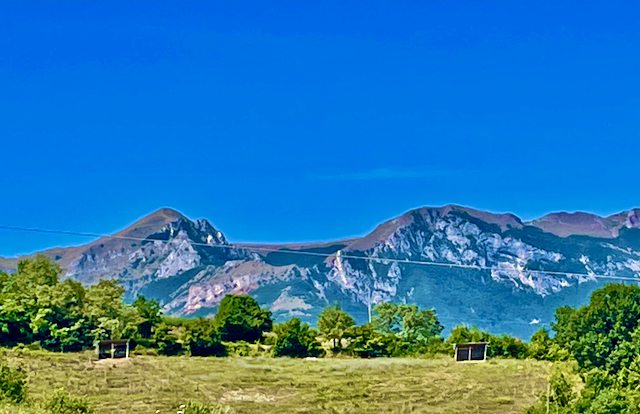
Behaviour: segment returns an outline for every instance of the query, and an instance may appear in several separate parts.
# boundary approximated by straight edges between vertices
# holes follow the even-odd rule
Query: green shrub
[[[94,412],[94,410],[83,397],[72,397],[65,389],[58,389],[54,391],[53,395],[49,397],[45,403],[45,408],[52,414],[90,414]]]
[[[3,361],[0,365],[0,401],[7,401],[15,403],[21,403],[26,397],[27,393],[26,374],[19,368],[15,368],[8,365]]]
[[[300,319],[292,317],[289,321],[276,325],[274,331],[277,335],[277,339],[274,348],[274,356],[305,357],[314,357],[322,355],[323,351],[320,344],[316,339],[316,331],[312,329],[305,323],[301,323]]]
[[[245,357],[246,356],[251,356],[256,352],[253,352],[249,343],[245,341],[238,341],[236,342],[229,342],[225,344],[229,355]]]
[[[189,401],[182,410],[184,414],[225,414],[232,413],[232,409],[228,406],[222,406],[215,404],[205,404],[198,402],[193,401]]]
[[[182,337],[183,341],[188,348],[191,356],[224,356],[227,352],[225,347],[221,342],[220,336],[212,320],[199,317],[201,318],[191,319],[183,324],[183,332]]]
[[[225,342],[224,344],[226,348],[227,355],[231,356],[248,357],[271,356],[269,350],[271,347],[258,344],[253,344],[243,341],[238,341],[236,342]]]
[[[177,342],[174,338],[165,338],[157,341],[158,351],[158,355],[172,356],[179,355],[183,353],[184,349],[181,343]]]
[[[527,357],[528,351],[528,345],[519,339],[506,334],[499,336],[491,336],[489,341],[488,352],[488,356],[501,356],[522,359]]]
[[[382,333],[376,330],[372,324],[368,323],[351,327],[349,333],[351,340],[348,349],[351,353],[362,358],[370,358],[387,356],[391,355],[396,345],[395,337],[391,334]]]
[[[277,337],[275,333],[271,332],[265,332],[263,335],[263,339],[262,341],[264,345],[267,345],[271,346],[275,345],[277,341]]]

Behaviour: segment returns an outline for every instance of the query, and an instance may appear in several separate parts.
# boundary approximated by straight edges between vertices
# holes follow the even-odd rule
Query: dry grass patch
[[[537,393],[545,388],[550,364],[534,361],[496,360],[483,364],[458,364],[449,359],[332,359],[302,360],[262,358],[206,358],[135,356],[124,362],[94,362],[92,353],[58,354],[35,351],[8,351],[11,363],[23,366],[29,373],[31,396],[39,398],[52,389],[63,387],[75,395],[86,395],[99,413],[175,413],[175,409],[188,400],[229,404],[238,414],[314,413],[517,413],[534,401]]]

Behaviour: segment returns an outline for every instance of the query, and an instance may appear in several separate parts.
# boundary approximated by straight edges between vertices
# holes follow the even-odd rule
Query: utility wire
[[[431,261],[424,261],[404,259],[384,258],[343,254],[339,250],[335,253],[325,253],[285,249],[272,247],[272,248],[258,245],[248,247],[240,246],[202,243],[187,241],[191,246],[218,248],[224,249],[229,248],[242,249],[250,252],[254,251],[275,252],[283,254],[289,254],[327,258],[334,257],[342,259],[349,259],[370,261],[386,263],[411,264],[429,266],[483,270],[507,270],[505,269],[500,269],[500,265],[496,266],[487,266],[437,262]],[[171,240],[163,240],[125,236],[111,235],[95,233],[23,227],[14,226],[0,225],[0,230],[9,230],[40,233],[57,234],[88,237],[104,238],[142,242],[160,242],[167,243]],[[565,276],[570,277],[590,277],[603,279],[626,280],[640,282],[639,278],[624,276],[608,275],[573,272],[554,271],[531,269],[522,269],[523,272]]]

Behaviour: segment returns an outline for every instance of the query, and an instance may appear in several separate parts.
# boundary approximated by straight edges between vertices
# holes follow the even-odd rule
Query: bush
[[[224,356],[228,354],[225,347],[222,343],[217,341],[199,340],[193,340],[188,343],[188,345],[190,356]]]
[[[94,412],[94,409],[87,403],[86,399],[73,397],[64,389],[57,389],[51,397],[49,397],[45,403],[45,408],[52,414],[90,414]]]
[[[236,341],[241,340],[249,342],[255,342],[261,339],[263,332],[271,330],[272,326],[271,311],[261,308],[257,302],[250,295],[226,295],[220,303],[214,321],[223,341]]]
[[[174,338],[165,338],[157,341],[158,351],[158,355],[172,356],[179,355],[183,353],[184,349],[181,343],[177,342]]]
[[[225,344],[229,355],[245,357],[243,356],[252,356],[253,352],[249,343],[245,341],[239,341],[237,342],[229,342]]]
[[[320,344],[316,339],[316,331],[312,329],[305,323],[301,323],[299,318],[293,318],[286,322],[276,325],[274,331],[277,335],[277,339],[274,348],[274,356],[305,357],[314,357],[322,355],[323,351]]]
[[[225,414],[232,413],[232,409],[228,406],[222,406],[215,404],[205,404],[198,402],[193,401],[189,401],[182,410],[184,414]]]
[[[270,356],[269,349],[271,347],[258,344],[253,344],[243,341],[238,341],[236,342],[225,342],[224,345],[226,347],[227,355],[232,356],[247,357]]]
[[[349,334],[351,340],[348,349],[353,354],[362,358],[370,358],[387,356],[391,355],[396,345],[394,336],[390,334],[386,334],[376,331],[371,323],[355,326],[350,329]]]
[[[518,359],[522,359],[527,358],[528,350],[527,344],[523,342],[519,339],[506,334],[499,336],[491,336],[489,345],[487,350],[489,356],[501,356],[510,357]]]
[[[226,355],[226,351],[225,346],[221,343],[220,336],[212,320],[200,317],[195,319],[190,320],[184,323],[183,341],[189,349],[191,356],[222,356]]]
[[[576,396],[573,392],[572,387],[567,378],[563,373],[559,372],[552,375],[549,379],[549,389],[550,393],[544,392],[540,394],[538,403],[531,406],[524,410],[524,414],[541,414],[549,412],[566,414],[573,413],[572,404],[575,400]],[[619,411],[594,411],[599,412],[616,413]],[[546,410],[548,405],[549,411]]]
[[[25,399],[27,395],[26,374],[19,368],[15,368],[8,365],[3,361],[0,365],[0,401],[7,401],[15,403],[20,403]]]

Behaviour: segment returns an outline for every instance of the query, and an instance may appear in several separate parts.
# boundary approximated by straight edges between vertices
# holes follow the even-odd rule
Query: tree
[[[567,349],[571,351],[581,369],[600,368],[614,375],[621,368],[628,365],[640,350],[633,341],[640,333],[637,329],[640,318],[640,287],[634,285],[608,284],[603,287],[592,292],[589,303],[577,309],[566,307],[556,309],[555,321],[552,325],[556,333],[554,340],[565,345]]]
[[[315,357],[321,355],[323,351],[320,344],[316,339],[317,332],[309,327],[306,323],[301,323],[300,318],[293,318],[288,321],[276,325],[274,331],[277,336],[276,342],[274,346],[274,356],[305,357]]]
[[[236,341],[241,340],[249,342],[253,342],[257,341],[262,337],[262,333],[271,330],[273,324],[270,311],[261,308],[255,300],[250,295],[226,295],[219,304],[218,310],[214,318],[214,322],[223,341]]]
[[[37,341],[45,348],[58,351],[77,350],[92,344],[86,333],[91,329],[83,313],[85,291],[81,284],[72,280],[58,281],[58,275],[61,269],[54,261],[42,255],[37,255],[33,258],[21,260],[18,264],[16,272],[12,275],[0,274],[0,343],[7,345]]]
[[[401,304],[395,304],[384,302],[376,305],[374,308],[375,315],[372,322],[376,329],[383,333],[395,335],[398,341],[398,346],[395,352],[398,355],[412,354],[426,352],[428,346],[438,340],[443,327],[439,322],[433,309],[418,309],[417,305]]]
[[[20,283],[32,286],[52,286],[58,283],[59,278],[62,268],[54,261],[42,254],[36,254],[33,258],[20,260],[18,263],[16,273],[21,276],[16,280]]]
[[[489,345],[487,350],[488,356],[501,356],[519,359],[527,358],[528,350],[527,344],[519,339],[504,333],[502,336],[491,336],[489,339]]]
[[[542,360],[550,360],[554,358],[551,355],[551,349],[553,341],[550,338],[548,330],[544,328],[540,328],[539,330],[534,333],[530,339],[528,349],[528,356],[535,359]]]
[[[92,345],[90,334],[92,327],[88,318],[84,315],[85,295],[85,290],[80,283],[73,280],[68,279],[47,289],[40,289],[38,295],[38,310],[35,315],[32,315],[30,325],[33,331],[34,340],[38,340],[44,348],[56,351],[79,351]]]
[[[349,351],[362,358],[369,358],[389,356],[393,353],[396,343],[395,335],[382,333],[376,330],[370,322],[362,325],[353,326],[349,329],[348,334],[350,341],[348,348]]]
[[[133,336],[142,320],[136,308],[132,306],[124,304],[123,299],[124,288],[114,280],[104,280],[100,279],[97,284],[91,286],[86,292],[86,304],[85,311],[94,327],[91,335],[96,339],[110,339],[129,338]]]
[[[463,324],[459,324],[454,327],[451,331],[449,336],[446,341],[450,346],[456,343],[479,342],[485,342],[490,341],[491,335],[488,333],[479,329],[475,326],[469,327]]]
[[[201,317],[189,320],[183,325],[183,342],[189,349],[191,356],[222,356],[226,355],[226,350],[221,341],[220,336],[212,320]]]
[[[561,307],[556,310],[555,321],[552,326],[555,331],[552,346],[563,345],[577,361],[578,371],[584,383],[578,397],[574,396],[565,378],[550,379],[552,393],[548,396],[543,396],[539,404],[528,409],[527,413],[540,413],[547,412],[546,407],[551,404],[560,413],[615,413],[628,414],[640,412],[640,331],[639,327],[640,307],[640,287],[634,285],[608,284],[592,292],[589,303],[579,308]],[[536,343],[543,339],[543,333],[536,338]]]
[[[184,350],[182,343],[178,342],[178,338],[172,331],[172,327],[162,322],[156,329],[154,334],[154,338],[160,355],[171,356],[182,354]]]
[[[142,320],[138,325],[137,332],[140,337],[145,339],[150,338],[153,334],[154,327],[158,325],[162,322],[162,318],[160,310],[161,309],[159,303],[153,299],[147,299],[141,295],[138,294],[132,305],[137,311]]]
[[[342,341],[347,335],[350,328],[355,324],[353,318],[348,314],[342,310],[336,302],[334,305],[325,307],[319,314],[317,325],[319,333],[324,339],[332,341],[333,349],[338,350],[342,349]]]
[[[39,298],[51,296],[51,289],[58,284],[58,275],[62,270],[55,262],[43,255],[39,254],[29,259],[24,259],[19,261],[16,272],[10,275],[3,273],[0,277],[1,288],[0,297],[0,340],[2,344],[9,345],[22,342],[27,343],[34,340],[31,319],[42,307],[39,302]]]

